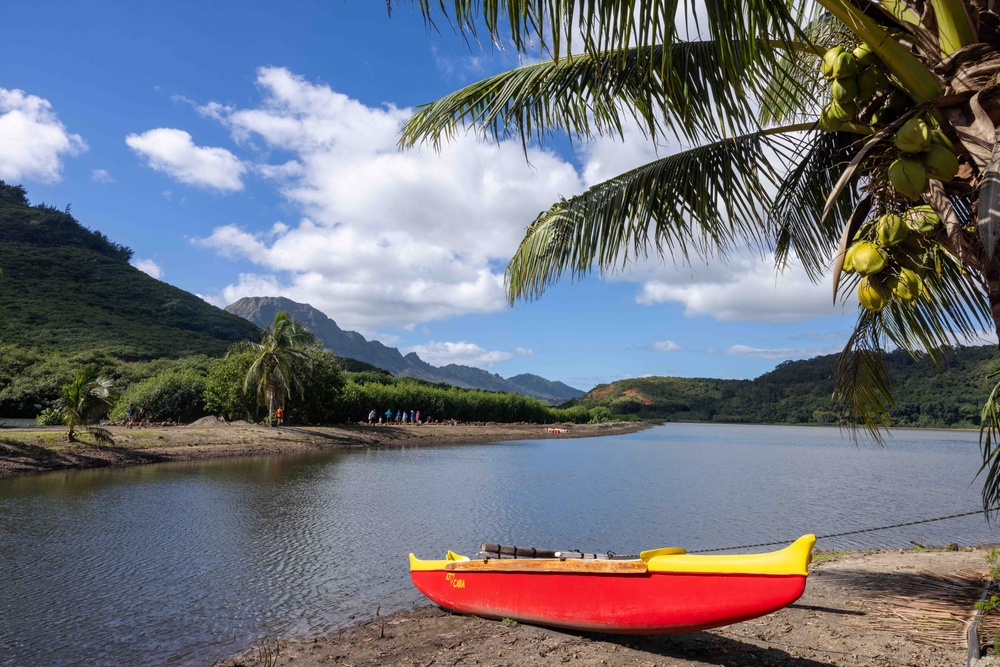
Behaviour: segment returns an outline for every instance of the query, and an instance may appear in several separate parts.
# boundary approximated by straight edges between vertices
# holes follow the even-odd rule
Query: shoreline
[[[461,616],[431,605],[378,616],[321,636],[259,641],[255,646],[227,659],[212,663],[213,667],[249,667],[259,665],[322,667],[329,665],[420,667],[469,664],[484,667],[518,667],[535,664],[569,664],[585,667],[631,667],[636,665],[681,667],[732,666],[811,667],[864,667],[965,665],[967,661],[967,628],[985,584],[987,546],[949,550],[826,552],[811,567],[806,591],[797,602],[772,614],[721,628],[676,635],[642,636],[597,634]],[[994,615],[981,621],[980,642],[988,642],[1000,627],[1000,617]],[[277,648],[277,657],[272,663],[263,660],[265,651]]]
[[[242,422],[229,423],[209,417],[187,425],[152,425],[139,428],[128,428],[122,425],[101,425],[110,432],[114,443],[101,445],[93,443],[93,437],[81,430],[79,436],[85,443],[70,443],[66,438],[66,426],[0,428],[0,478],[59,470],[126,466],[168,462],[251,456],[270,456],[320,451],[345,447],[387,446],[391,447],[478,444],[515,440],[564,439],[618,435],[644,430],[655,425],[649,422],[614,422],[598,424],[505,424],[501,423],[396,425],[347,424],[334,426],[293,426],[270,427]],[[566,430],[560,434],[545,431],[554,426]]]

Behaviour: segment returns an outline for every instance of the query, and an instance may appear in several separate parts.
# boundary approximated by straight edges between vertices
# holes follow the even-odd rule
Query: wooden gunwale
[[[639,560],[629,560],[617,561],[613,560],[547,559],[490,559],[488,560],[467,560],[450,562],[445,565],[445,571],[475,572],[518,572],[529,573],[550,572],[592,574],[643,574],[647,572],[646,562]]]

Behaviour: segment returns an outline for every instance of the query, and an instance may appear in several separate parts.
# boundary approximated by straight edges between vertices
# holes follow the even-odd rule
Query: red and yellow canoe
[[[510,618],[521,622],[589,631],[632,634],[663,634],[695,631],[736,623],[777,611],[798,599],[804,591],[815,535],[805,535],[783,550],[760,554],[736,555],[694,555],[676,547],[642,552],[638,559],[522,558],[511,559],[487,558],[472,559],[449,552],[444,560],[421,560],[410,554],[411,577],[415,586],[436,604],[457,612],[495,619]]]

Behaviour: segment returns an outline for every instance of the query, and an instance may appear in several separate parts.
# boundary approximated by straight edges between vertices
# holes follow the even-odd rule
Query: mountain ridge
[[[414,351],[403,355],[397,348],[389,347],[378,341],[369,341],[357,332],[341,329],[332,318],[310,305],[299,303],[284,297],[245,297],[225,307],[225,311],[240,316],[261,327],[273,321],[277,312],[286,312],[319,338],[334,354],[371,364],[398,376],[403,376],[460,387],[511,392],[534,397],[546,402],[557,404],[582,396],[585,392],[562,383],[528,373],[507,378],[476,367],[454,364],[438,367],[425,362]]]
[[[230,314],[181,289],[150,277],[129,263],[133,251],[98,232],[84,227],[69,213],[50,206],[29,204],[24,188],[0,182],[0,268],[0,342],[43,350],[78,351],[97,349],[108,350],[125,360],[146,360],[161,357],[174,358],[197,354],[222,356],[235,341],[259,338],[260,330],[251,323]]]

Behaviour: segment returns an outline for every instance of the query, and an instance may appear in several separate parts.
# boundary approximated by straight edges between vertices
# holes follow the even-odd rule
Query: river
[[[634,434],[601,438],[510,442],[488,445],[339,450],[311,456],[241,459],[52,473],[0,480],[0,665],[23,667],[69,665],[205,665],[252,645],[260,636],[286,637],[328,632],[353,620],[420,604],[422,599],[408,582],[407,553],[426,558],[443,557],[446,548],[473,554],[481,541],[626,554],[661,546],[708,549],[793,539],[807,532],[825,535],[969,511],[981,507],[977,432],[897,430],[884,448],[855,443],[835,428],[669,424]],[[818,541],[821,549],[903,548],[915,541],[927,545],[992,543],[997,534],[981,515]]]

